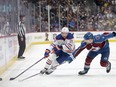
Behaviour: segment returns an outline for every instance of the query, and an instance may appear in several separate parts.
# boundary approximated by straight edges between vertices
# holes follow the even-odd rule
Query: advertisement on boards
[[[5,56],[6,58],[5,50],[7,50],[3,48],[5,48],[5,39],[4,38],[0,38],[0,67],[2,67],[5,63]]]

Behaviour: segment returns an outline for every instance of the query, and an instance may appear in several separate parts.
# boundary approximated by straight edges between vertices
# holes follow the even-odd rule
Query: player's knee
[[[49,65],[53,64],[52,63],[52,60],[48,59],[46,63]]]
[[[90,65],[93,59],[93,58],[90,57],[88,55],[85,61],[85,65]]]
[[[100,65],[103,67],[106,67],[108,64],[108,62],[106,61],[100,61]]]
[[[52,66],[55,67],[53,66],[58,66],[60,64],[56,61],[57,60],[53,61]]]
[[[56,60],[57,57],[56,54],[50,54],[50,57],[48,59],[52,61]]]

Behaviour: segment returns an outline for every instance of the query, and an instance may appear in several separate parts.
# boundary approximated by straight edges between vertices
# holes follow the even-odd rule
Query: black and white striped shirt
[[[18,31],[18,36],[22,37],[25,36],[26,30],[25,24],[21,22],[19,22]]]

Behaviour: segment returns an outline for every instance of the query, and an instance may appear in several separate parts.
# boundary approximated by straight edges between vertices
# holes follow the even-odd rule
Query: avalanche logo
[[[96,40],[99,40],[100,38],[100,36],[96,36]]]

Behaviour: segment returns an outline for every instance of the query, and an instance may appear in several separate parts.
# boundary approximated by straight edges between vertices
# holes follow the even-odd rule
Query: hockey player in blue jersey
[[[71,54],[72,56],[72,53],[75,49],[74,41],[73,38],[74,40],[73,34],[70,33],[68,28],[67,27],[63,27],[60,34],[57,35],[54,42],[52,43],[48,49],[46,49],[44,56],[46,58],[48,58],[46,63],[44,69],[43,69],[39,72],[42,74],[51,74],[56,68],[58,66],[64,62],[66,59],[67,61],[67,59]]]
[[[109,73],[111,69],[111,63],[109,61],[110,50],[109,43],[108,39],[116,36],[116,33],[115,32],[109,33],[104,33],[100,35],[101,34],[95,35],[94,35],[90,32],[86,33],[84,36],[84,40],[82,41],[80,46],[73,52],[73,56],[69,56],[71,57],[67,58],[71,60],[68,62],[72,62],[72,60],[78,56],[86,47],[88,51],[89,50],[90,50],[85,60],[84,70],[79,72],[78,74],[80,75],[84,75],[85,74],[89,71],[90,67],[90,65],[93,59],[99,54],[101,54],[101,57],[100,64],[102,67],[106,67],[106,72]]]

